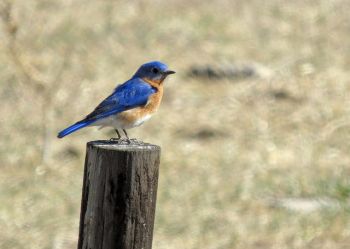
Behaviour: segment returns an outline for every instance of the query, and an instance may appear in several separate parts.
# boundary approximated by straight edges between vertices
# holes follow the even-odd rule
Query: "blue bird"
[[[163,82],[167,77],[168,75],[176,73],[173,71],[168,69],[167,65],[158,61],[153,61],[144,64],[138,69],[131,79],[116,87],[113,93],[100,103],[91,113],[81,120],[58,133],[58,138],[62,138],[82,128],[89,126],[100,126],[101,128],[109,126],[114,128],[120,140],[121,137],[118,129],[122,129],[128,140],[129,138],[126,129],[128,129],[142,125],[146,121],[156,112],[161,102],[163,94]]]

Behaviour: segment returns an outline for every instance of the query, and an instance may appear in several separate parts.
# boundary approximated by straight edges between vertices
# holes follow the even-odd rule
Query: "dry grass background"
[[[56,132],[85,115],[119,83],[127,79],[142,62],[157,59],[164,61],[179,73],[166,82],[166,94],[159,113],[143,127],[129,131],[132,136],[163,146],[154,240],[154,248],[164,249],[193,248],[227,249],[236,248],[350,248],[349,196],[350,192],[350,117],[350,2],[345,0],[295,1],[269,0],[204,1],[194,0],[164,1],[2,0],[0,30],[0,138],[0,249],[68,248],[76,248],[85,144],[89,140],[108,138],[113,134],[111,130],[86,129],[62,140],[55,139]],[[218,65],[236,62],[259,63],[272,72],[269,77],[213,81],[188,77],[185,72],[191,65],[202,64]]]

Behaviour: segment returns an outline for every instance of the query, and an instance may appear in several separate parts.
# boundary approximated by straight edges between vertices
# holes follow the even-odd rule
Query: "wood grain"
[[[108,141],[94,141],[88,143],[84,171],[84,176],[81,207],[80,223],[78,249],[152,249],[152,242],[157,190],[160,154],[160,147],[155,145],[148,144],[136,145],[119,145],[114,142]]]

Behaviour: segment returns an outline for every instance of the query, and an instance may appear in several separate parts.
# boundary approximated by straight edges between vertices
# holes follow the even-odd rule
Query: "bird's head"
[[[133,77],[134,78],[140,78],[149,82],[156,84],[161,84],[165,79],[168,75],[176,73],[174,72],[176,71],[169,70],[167,65],[158,61],[154,61],[143,64],[140,68],[139,68]]]

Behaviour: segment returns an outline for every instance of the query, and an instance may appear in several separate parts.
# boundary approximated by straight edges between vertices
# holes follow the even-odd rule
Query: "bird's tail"
[[[95,121],[93,120],[82,120],[72,125],[58,133],[57,137],[59,138],[63,138],[63,137],[68,135],[80,129],[89,125]]]

